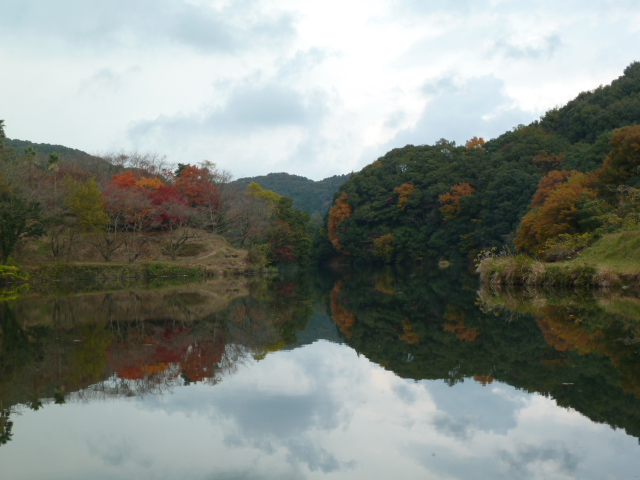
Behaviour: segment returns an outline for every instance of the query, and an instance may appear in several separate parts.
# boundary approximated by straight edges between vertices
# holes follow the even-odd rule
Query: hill
[[[107,160],[80,150],[60,145],[55,145],[44,143],[37,143],[29,141],[16,139],[4,138],[3,144],[19,153],[23,153],[28,149],[33,149],[35,152],[35,163],[46,164],[49,155],[57,153],[60,157],[60,162],[66,164],[69,169],[80,168],[92,172],[92,174],[97,175],[102,172],[110,171],[114,168]]]
[[[310,215],[317,213],[322,216],[328,210],[335,191],[349,178],[349,174],[332,176],[319,181],[314,181],[302,176],[294,175],[282,172],[283,173],[271,173],[264,176],[249,177],[236,180],[231,184],[245,187],[254,182],[260,184],[264,189],[271,190],[282,196],[288,197],[294,199],[294,207],[300,209],[307,211]]]
[[[529,212],[541,208],[546,198],[578,172],[593,172],[603,166],[613,149],[613,143],[633,145],[633,132],[616,130],[621,127],[640,124],[640,62],[630,64],[621,77],[590,92],[583,92],[565,106],[551,110],[540,119],[526,126],[520,125],[488,142],[475,137],[462,146],[443,139],[433,145],[407,146],[393,150],[366,167],[343,184],[335,195],[328,222],[325,255],[342,254],[359,261],[398,262],[430,258],[474,256],[482,249],[512,245],[524,216]],[[566,218],[571,217],[565,232],[580,233],[606,209],[596,191],[580,190],[589,183],[603,191],[622,185],[635,185],[638,176],[636,160],[620,158],[615,171],[609,168],[609,178],[600,180],[584,175],[573,180],[575,195],[548,223],[564,225]],[[583,193],[597,203],[576,205]],[[623,151],[634,149],[620,146],[621,157],[629,158]]]

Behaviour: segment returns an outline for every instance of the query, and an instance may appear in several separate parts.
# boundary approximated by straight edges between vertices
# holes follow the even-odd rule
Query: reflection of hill
[[[200,382],[215,383],[250,357],[261,358],[269,352],[297,342],[296,333],[305,327],[312,313],[309,281],[293,279],[263,280],[230,279],[160,290],[134,290],[62,297],[29,295],[14,301],[0,303],[0,412],[10,412],[11,407],[19,403],[38,409],[46,402],[84,401],[162,392],[174,386]]]
[[[631,434],[640,437],[640,370],[640,357],[636,343],[640,337],[640,324],[610,313],[604,308],[594,309],[594,302],[580,302],[580,307],[565,305],[547,305],[531,314],[520,313],[515,317],[502,310],[489,310],[478,304],[474,280],[456,272],[430,272],[414,277],[403,271],[391,279],[388,273],[353,275],[335,284],[331,299],[331,308],[344,340],[359,352],[403,377],[417,379],[444,379],[453,384],[464,378],[474,378],[485,385],[496,379],[522,389],[553,397],[559,404],[576,409],[593,420],[624,428]],[[353,318],[347,332],[343,329],[346,317]]]
[[[53,325],[60,327],[86,323],[123,321],[127,322],[169,319],[186,322],[204,318],[226,308],[234,298],[249,295],[249,281],[245,278],[240,278],[220,278],[197,284],[189,284],[181,286],[156,289],[126,289],[75,295],[33,295],[23,296],[16,306],[16,313],[24,326]]]

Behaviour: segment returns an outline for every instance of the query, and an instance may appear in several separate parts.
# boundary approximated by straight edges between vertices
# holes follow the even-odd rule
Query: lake
[[[144,285],[76,284],[4,292],[0,304],[0,470],[6,479],[392,479],[640,479],[640,299],[625,292],[519,290],[480,288],[476,277],[463,269],[384,270],[285,272],[275,279],[223,278],[186,285],[175,279],[155,279]]]

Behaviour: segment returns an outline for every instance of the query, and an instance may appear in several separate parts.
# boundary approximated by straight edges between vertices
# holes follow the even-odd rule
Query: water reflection
[[[537,392],[555,399],[561,405],[574,408],[595,421],[621,428],[640,438],[640,349],[640,300],[633,296],[623,296],[609,292],[550,292],[544,295],[514,290],[504,292],[476,291],[477,285],[462,274],[447,275],[436,271],[420,276],[382,274],[351,277],[337,282],[331,296],[331,309],[346,342],[375,362],[406,378],[417,379],[443,379],[451,386],[464,379],[472,379],[486,386],[497,380],[530,392]]]
[[[632,296],[477,290],[475,279],[461,271],[400,271],[388,270],[308,275],[294,274],[271,280],[228,279],[195,285],[158,286],[73,295],[43,293],[22,295],[0,304],[0,462],[12,478],[391,478],[632,478],[639,466],[637,438],[640,434],[640,401],[638,397],[638,300]]]

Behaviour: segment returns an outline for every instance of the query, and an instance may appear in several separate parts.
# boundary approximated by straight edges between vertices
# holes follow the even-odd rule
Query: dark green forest
[[[633,208],[621,212],[620,205],[637,193],[640,156],[640,64],[636,62],[625,69],[624,74],[609,85],[581,93],[566,105],[549,111],[539,120],[527,125],[519,125],[490,141],[475,137],[462,145],[443,139],[432,145],[410,145],[392,150],[352,176],[335,194],[332,208],[327,216],[320,254],[327,258],[339,254],[356,261],[394,263],[417,260],[474,257],[481,250],[508,245],[540,254],[560,239],[573,241],[580,235],[615,231],[635,224],[639,212]]]

